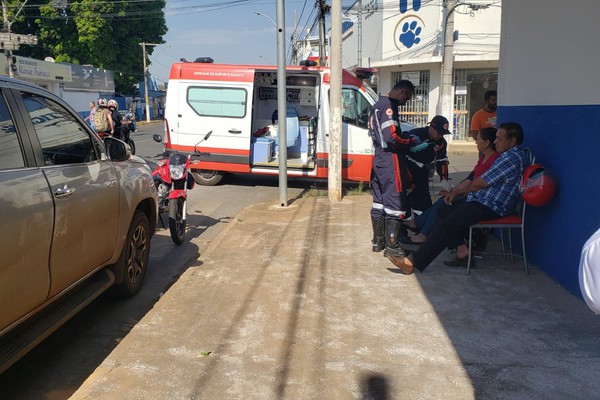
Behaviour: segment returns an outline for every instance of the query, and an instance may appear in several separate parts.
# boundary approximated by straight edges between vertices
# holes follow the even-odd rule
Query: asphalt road
[[[101,296],[4,373],[0,377],[0,398],[24,400],[57,400],[68,399],[71,395],[143,316],[178,277],[189,267],[196,264],[199,255],[237,213],[243,208],[251,204],[272,201],[275,205],[279,200],[278,177],[255,177],[247,175],[234,175],[227,178],[224,183],[214,187],[197,186],[189,193],[187,242],[177,247],[171,240],[168,230],[159,229],[152,240],[149,266],[142,289],[134,298],[123,300],[108,292]],[[162,145],[154,142],[151,136],[156,133],[163,134],[163,125],[158,123],[138,127],[138,132],[133,134],[137,150],[136,154],[145,157],[154,158],[162,152]],[[288,183],[288,197],[298,196],[304,189],[309,189],[315,184],[298,181]]]

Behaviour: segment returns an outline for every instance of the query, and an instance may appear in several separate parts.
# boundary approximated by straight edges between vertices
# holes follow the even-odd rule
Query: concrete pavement
[[[564,290],[533,265],[530,276],[524,274],[522,261],[511,262],[493,254],[477,261],[477,267],[468,277],[463,269],[445,267],[442,261],[452,256],[444,252],[423,274],[401,275],[382,254],[370,252],[370,196],[348,196],[338,203],[330,203],[326,197],[310,197],[297,200],[285,209],[268,204],[253,205],[240,213],[132,330],[71,398],[75,399],[527,399],[600,399],[600,321],[581,300]]]

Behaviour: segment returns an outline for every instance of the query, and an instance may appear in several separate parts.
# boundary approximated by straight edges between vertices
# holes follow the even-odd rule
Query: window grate
[[[392,85],[403,79],[409,79],[415,86],[415,92],[412,98],[408,101],[406,105],[400,107],[400,117],[402,121],[410,123],[420,127],[428,125],[429,119],[429,101],[430,79],[430,70],[420,70],[418,71],[412,71],[392,72]],[[418,78],[418,85],[416,82]]]

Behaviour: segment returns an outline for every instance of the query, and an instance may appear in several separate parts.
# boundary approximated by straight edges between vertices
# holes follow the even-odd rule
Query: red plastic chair
[[[529,274],[528,266],[527,262],[525,244],[525,232],[524,228],[525,222],[525,215],[526,203],[520,200],[519,203],[520,212],[496,219],[484,220],[478,222],[470,226],[469,231],[469,239],[468,243],[469,251],[467,266],[467,274],[469,274],[471,265],[472,255],[472,239],[473,229],[478,228],[496,228],[500,229],[500,232],[503,254],[506,258],[506,251],[508,250],[510,254],[512,263],[514,263],[515,253],[514,255],[512,244],[511,229],[520,229],[524,264],[526,274]],[[504,235],[504,229],[508,229],[508,248],[505,246]]]

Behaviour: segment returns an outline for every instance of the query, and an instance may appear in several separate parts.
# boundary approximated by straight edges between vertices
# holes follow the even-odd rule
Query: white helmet
[[[98,106],[102,107],[106,107],[107,105],[107,100],[104,98],[99,98],[98,101]]]
[[[108,107],[111,108],[115,108],[113,109],[118,110],[118,103],[113,99],[112,99],[108,101]]]

